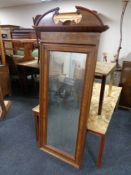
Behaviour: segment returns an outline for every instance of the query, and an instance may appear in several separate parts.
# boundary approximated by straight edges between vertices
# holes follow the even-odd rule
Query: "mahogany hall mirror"
[[[73,13],[59,13],[59,8],[52,9],[43,15],[38,16],[34,19],[35,29],[40,40],[40,114],[38,123],[39,129],[39,143],[40,149],[78,168],[81,166],[84,149],[86,130],[86,124],[90,106],[95,68],[96,64],[96,58],[98,47],[100,33],[106,30],[108,27],[104,25],[96,13],[90,10],[76,6],[77,11]]]

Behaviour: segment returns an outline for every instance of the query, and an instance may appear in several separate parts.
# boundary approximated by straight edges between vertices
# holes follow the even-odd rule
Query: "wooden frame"
[[[41,47],[42,53],[46,53],[41,56],[41,74],[40,72],[41,77],[40,79],[42,88],[40,90],[40,115],[41,117],[39,122],[40,130],[40,137],[39,135],[40,141],[40,145],[41,149],[70,164],[78,168],[81,164],[81,157],[82,157],[85,140],[86,128],[86,123],[87,115],[89,111],[90,102],[92,89],[93,79],[93,75],[92,77],[95,67],[95,57],[96,47],[87,47],[79,45],[65,45],[59,46],[58,44],[54,45],[55,44],[51,45],[42,45]],[[83,92],[82,97],[83,95],[83,101],[82,99],[79,121],[79,127],[78,131],[75,157],[69,155],[49,145],[47,145],[47,119],[48,99],[48,79],[49,59],[49,51],[62,51],[67,52],[67,51],[71,52],[86,53],[88,56],[86,65],[85,76]]]

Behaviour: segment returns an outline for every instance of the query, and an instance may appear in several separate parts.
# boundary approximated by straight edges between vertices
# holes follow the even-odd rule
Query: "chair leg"
[[[105,139],[105,135],[100,135],[100,142],[99,151],[97,164],[98,168],[101,168],[102,164],[102,157],[104,149]]]

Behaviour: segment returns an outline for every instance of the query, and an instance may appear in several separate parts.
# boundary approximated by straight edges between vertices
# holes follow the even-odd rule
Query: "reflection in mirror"
[[[87,54],[79,53],[65,52],[51,51],[50,54],[49,68],[48,91],[48,112],[47,135],[47,145],[50,145],[62,151],[72,155],[74,156],[75,154],[76,143],[77,137],[79,118],[80,112],[80,106],[84,76]]]

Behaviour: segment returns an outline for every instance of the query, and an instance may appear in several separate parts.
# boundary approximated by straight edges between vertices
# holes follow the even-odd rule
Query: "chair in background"
[[[119,103],[120,106],[126,108],[130,108],[131,110],[131,61],[124,61],[123,63],[121,75],[119,87],[120,85],[122,88],[122,90]]]

